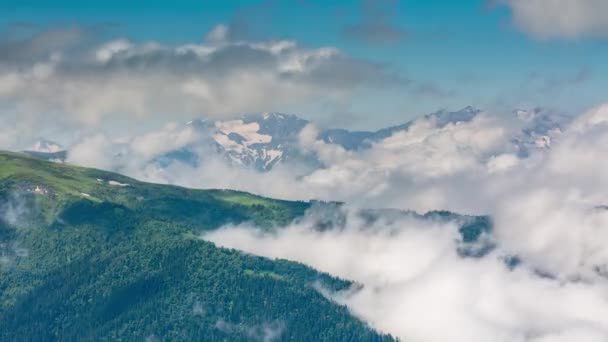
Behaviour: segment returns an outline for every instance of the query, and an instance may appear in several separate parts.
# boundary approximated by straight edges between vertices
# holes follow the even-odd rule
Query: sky
[[[335,102],[312,96],[296,103],[269,102],[263,106],[251,105],[251,111],[264,110],[293,113],[318,120],[326,125],[377,128],[402,122],[439,109],[459,109],[469,105],[491,110],[544,107],[568,114],[578,113],[601,103],[608,81],[606,77],[608,50],[605,40],[608,29],[607,19],[601,13],[606,6],[601,0],[564,1],[560,0],[467,0],[457,1],[443,0],[423,1],[409,0],[315,1],[311,0],[277,1],[196,1],[192,0],[162,1],[79,1],[7,0],[0,2],[0,26],[3,39],[8,40],[50,30],[77,28],[87,34],[83,39],[90,43],[124,38],[136,43],[155,42],[169,47],[203,42],[208,33],[219,25],[227,26],[234,41],[267,41],[290,40],[307,49],[335,48],[352,58],[377,66],[401,81],[381,80]],[[576,16],[564,17],[564,13],[576,13]],[[534,7],[545,6],[541,11]]]

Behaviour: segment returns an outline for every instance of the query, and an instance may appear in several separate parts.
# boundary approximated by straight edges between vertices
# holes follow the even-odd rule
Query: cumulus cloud
[[[129,119],[145,118],[149,128],[169,116],[177,120],[203,115],[217,118],[244,112],[259,112],[300,105],[313,98],[321,96],[327,101],[341,102],[362,91],[402,85],[406,81],[385,66],[352,57],[333,47],[305,48],[290,40],[244,41],[231,39],[228,26],[219,25],[208,34],[204,41],[178,45],[168,45],[153,41],[137,42],[124,38],[98,43],[78,28],[47,31],[0,38],[0,65],[0,98],[5,116],[13,118],[12,122],[28,121],[28,130],[12,125],[17,135],[32,135],[32,131],[61,126],[67,131],[83,127],[102,127],[119,131]],[[141,131],[141,127],[130,127]]]
[[[516,128],[496,117],[483,114],[475,118],[470,122],[457,122],[442,126],[436,118],[424,118],[416,121],[406,130],[402,130],[362,151],[346,151],[339,146],[318,141],[309,145],[317,154],[326,166],[302,177],[301,181],[318,190],[322,199],[336,199],[359,203],[371,203],[375,206],[385,206],[415,209],[421,211],[443,208],[447,208],[463,212],[483,212],[486,206],[479,203],[464,202],[452,197],[460,196],[470,183],[480,178],[487,176],[489,167],[496,168],[492,164],[486,165],[494,158],[504,159],[503,153],[512,154],[515,150],[509,141],[514,134]]]
[[[521,30],[535,37],[543,39],[560,38],[572,39],[587,36],[608,36],[608,2],[600,0],[498,0],[496,1],[507,6],[511,9],[513,23]]]

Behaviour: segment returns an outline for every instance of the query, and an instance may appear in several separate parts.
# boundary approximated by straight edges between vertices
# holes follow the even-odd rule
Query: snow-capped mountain
[[[201,162],[198,151],[203,147],[216,152],[223,156],[226,160],[235,165],[251,167],[261,171],[267,171],[280,162],[294,158],[305,158],[298,149],[298,136],[301,131],[309,122],[294,115],[275,113],[264,113],[262,114],[247,114],[238,119],[213,121],[202,119],[192,120],[186,124],[187,128],[194,130],[199,138],[196,142],[178,150],[170,152],[157,159],[162,163],[169,163],[175,159],[194,165]]]
[[[298,135],[309,122],[292,115],[273,113],[266,113],[262,114],[248,114],[237,120],[215,121],[212,136],[221,151],[236,164],[253,166],[260,170],[268,170],[281,161],[290,157],[296,152]]]
[[[550,148],[554,138],[562,133],[563,128],[569,120],[567,117],[548,112],[538,108],[533,110],[526,110],[518,109],[513,112],[516,117],[522,122],[523,126],[521,133],[513,138],[513,142],[517,147],[519,155],[523,157],[527,156],[532,149],[546,149]]]
[[[316,169],[324,166],[317,156],[301,148],[300,133],[311,122],[291,114],[273,113],[246,114],[238,118],[229,120],[218,120],[198,119],[187,122],[177,129],[189,131],[193,139],[154,158],[153,162],[163,169],[175,162],[185,163],[195,167],[205,165],[205,158],[218,156],[234,166],[252,168],[262,172],[270,170],[280,164],[296,163],[300,166]],[[513,145],[520,156],[525,157],[534,149],[542,149],[549,148],[555,135],[559,134],[565,119],[542,110],[514,110],[514,115],[522,128],[512,139]],[[317,138],[327,143],[339,145],[347,151],[361,150],[366,149],[398,132],[408,130],[416,120],[412,120],[400,125],[393,126],[374,131],[352,131],[344,129],[329,129],[321,130]],[[422,118],[432,121],[435,127],[441,128],[447,125],[471,121],[481,114],[481,110],[471,107],[467,107],[457,111],[449,111],[443,110],[426,115]],[[66,152],[60,145],[47,140],[39,140],[28,153],[47,159],[60,161],[66,159]],[[118,153],[118,157],[126,157]]]
[[[268,171],[280,163],[295,162],[314,168],[322,166],[315,156],[303,152],[299,143],[299,136],[301,132],[310,122],[291,114],[273,113],[264,113],[260,114],[247,114],[237,119],[212,121],[204,119],[191,120],[185,125],[197,133],[199,138],[196,142],[178,150],[172,151],[156,159],[162,165],[167,165],[176,160],[190,164],[195,166],[202,162],[200,155],[201,146],[221,154],[228,162],[238,166],[252,167],[260,171]],[[374,143],[386,138],[399,131],[408,129],[412,121],[403,124],[386,128],[376,131],[352,131],[344,129],[326,129],[319,132],[318,138],[327,143],[337,144],[348,150],[358,150],[368,148]],[[452,123],[471,120],[482,111],[468,107],[456,112],[441,111],[427,115],[426,119],[434,119],[439,127]]]

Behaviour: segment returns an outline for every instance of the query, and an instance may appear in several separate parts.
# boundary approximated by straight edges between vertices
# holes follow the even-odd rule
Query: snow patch
[[[108,184],[114,186],[125,187],[130,185],[126,183],[122,183],[112,180],[108,181]]]
[[[215,124],[219,131],[225,135],[232,133],[236,133],[244,138],[243,145],[248,146],[253,144],[266,143],[270,143],[272,140],[272,136],[269,135],[259,134],[260,126],[257,122],[246,123],[242,120],[230,120],[228,121],[216,122]]]
[[[265,162],[264,166],[266,167],[272,163],[276,160],[282,157],[283,153],[283,151],[279,150],[263,150],[263,151]]]
[[[229,138],[227,135],[219,133],[220,134],[214,134],[213,137],[215,141],[225,149],[228,150],[232,150],[241,153],[244,151],[244,146],[241,145]]]

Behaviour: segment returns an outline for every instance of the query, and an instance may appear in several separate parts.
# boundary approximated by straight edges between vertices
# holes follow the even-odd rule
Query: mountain
[[[568,117],[551,113],[539,108],[531,110],[526,110],[518,109],[512,112],[520,121],[524,123],[524,127],[520,133],[513,138],[513,142],[516,146],[521,157],[525,157],[529,155],[530,151],[534,149],[546,149],[551,148],[552,141],[554,137],[562,133],[563,128],[569,121]]]
[[[389,137],[397,132],[407,130],[416,120],[412,120],[400,125],[389,127],[375,131],[351,131],[343,129],[330,129],[320,132],[319,138],[326,142],[340,145],[347,150],[358,150],[370,147],[372,143],[380,141]],[[450,123],[465,122],[471,121],[474,117],[483,111],[469,106],[458,111],[452,112],[441,110],[434,113],[425,115],[425,119],[435,120],[437,127],[443,127]]]
[[[238,119],[221,121],[195,120],[188,122],[187,126],[195,130],[201,138],[188,146],[165,154],[157,159],[161,166],[169,165],[174,161],[184,162],[197,167],[203,162],[201,155],[206,155],[209,150],[224,157],[226,161],[234,165],[254,168],[259,171],[269,171],[280,163],[287,164],[294,162],[300,165],[306,165],[311,169],[323,167],[322,162],[313,154],[302,152],[299,136],[303,128],[312,123],[294,115],[275,113],[266,113],[262,114],[247,114]],[[514,111],[515,117],[523,128],[512,140],[515,147],[522,156],[526,156],[533,148],[549,148],[553,136],[559,133],[567,119],[541,109]],[[398,132],[408,130],[416,120],[412,120],[400,125],[393,126],[374,131],[354,131],[333,128],[320,130],[317,138],[327,143],[336,144],[349,151],[362,150],[369,148],[375,143],[387,138]],[[471,121],[484,112],[482,110],[469,106],[457,111],[442,110],[423,116],[424,119],[433,121],[436,127],[441,128],[451,124]],[[207,147],[201,154],[201,145]]]
[[[213,121],[201,120],[190,121],[187,125],[196,130],[200,135],[202,144],[213,144],[217,152],[224,156],[231,163],[243,166],[249,166],[261,171],[267,171],[280,162],[302,157],[297,145],[299,133],[309,122],[294,115],[275,113],[264,113],[262,114],[247,114],[236,120]],[[193,163],[195,153],[187,153],[197,148],[196,144],[181,151],[190,157],[184,160]]]
[[[350,314],[347,309],[325,298],[316,288],[318,283],[332,291],[351,287],[350,281],[338,279],[293,262],[265,259],[218,247],[197,237],[202,233],[226,224],[250,221],[268,229],[285,224],[303,215],[311,203],[278,201],[239,192],[223,190],[197,190],[143,183],[117,174],[50,162],[20,154],[0,152],[0,334],[0,340],[65,341],[87,340],[256,341],[284,340],[297,341],[376,341],[393,340],[390,336],[381,335]]]
[[[201,157],[200,149],[204,147],[205,153],[210,150],[215,152],[224,157],[229,163],[239,166],[251,167],[259,171],[268,171],[280,163],[298,162],[313,168],[323,167],[321,163],[314,155],[303,153],[299,141],[299,136],[303,128],[312,122],[293,115],[278,113],[263,113],[261,114],[247,114],[238,119],[212,121],[203,119],[193,120],[187,123],[187,127],[193,129],[200,137],[197,141],[177,150],[168,152],[155,160],[162,166],[168,165],[174,161],[178,161],[197,166],[204,162]],[[412,121],[404,124],[390,127],[375,131],[351,131],[344,129],[326,129],[319,132],[318,138],[328,143],[337,144],[348,150],[358,150],[368,148],[374,143],[390,136],[396,132],[408,129]],[[455,112],[441,111],[427,115],[426,119],[435,119],[439,127],[452,123],[471,120],[482,111],[469,107]]]
[[[301,149],[300,132],[312,122],[293,115],[277,113],[264,113],[260,114],[246,114],[237,119],[227,120],[215,120],[199,119],[190,121],[179,128],[183,131],[191,131],[193,139],[188,143],[154,157],[151,162],[164,169],[176,161],[196,167],[204,165],[208,157],[220,157],[233,166],[250,168],[263,172],[269,171],[277,165],[294,163],[312,170],[324,167],[322,161],[312,152]],[[560,132],[567,119],[541,109],[514,111],[514,117],[522,128],[511,140],[520,156],[525,157],[534,149],[542,149],[549,148],[553,137]],[[364,150],[400,131],[407,131],[415,120],[399,125],[393,126],[374,131],[352,131],[344,129],[326,129],[319,131],[317,138],[327,143],[339,145],[347,151]],[[471,121],[484,112],[469,106],[457,111],[441,110],[422,117],[432,121],[436,127],[441,128],[447,125]],[[57,144],[42,140],[25,153],[51,161],[65,161],[69,152]],[[116,158],[130,158],[118,152]]]
[[[316,219],[318,229],[342,229],[348,223],[339,203],[278,201],[231,190],[194,190],[173,186],[144,183],[118,174],[45,161],[22,154],[0,152],[0,327],[0,341],[24,340],[43,341],[122,340],[217,341],[392,341],[392,337],[378,333],[321,293],[355,288],[359,285],[321,273],[298,263],[267,259],[221,248],[199,238],[201,234],[230,223],[252,222],[262,229],[277,229],[306,215]],[[458,222],[461,239],[458,251],[462,257],[479,257],[494,248],[490,238],[492,223],[487,217],[462,216],[447,212],[433,212],[422,215],[410,212],[377,209],[360,211],[359,216],[371,224],[376,220],[398,215],[416,215],[421,219]],[[320,285],[328,291],[317,291]]]

